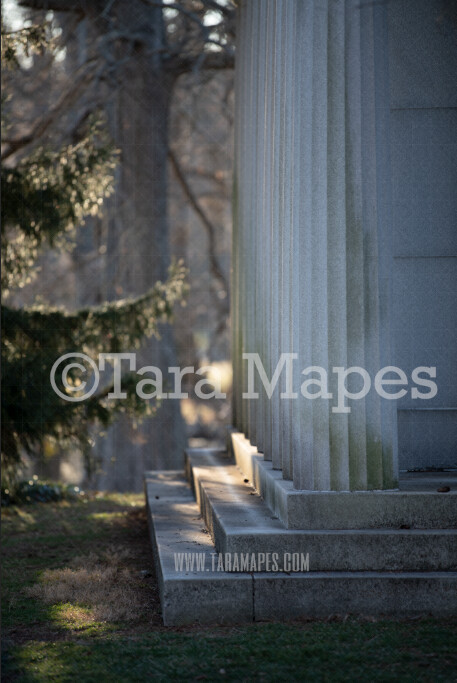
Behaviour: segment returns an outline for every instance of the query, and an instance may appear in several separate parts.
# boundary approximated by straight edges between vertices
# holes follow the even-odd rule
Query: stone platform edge
[[[166,626],[175,626],[195,624],[238,624],[256,621],[327,617],[331,615],[357,614],[407,617],[426,614],[449,615],[457,613],[457,572],[351,572],[235,573],[176,569],[174,558],[176,553],[197,553],[205,556],[208,560],[215,551],[208,533],[204,529],[199,509],[182,472],[178,471],[145,472],[145,491],[149,526],[159,587],[163,621]]]
[[[231,448],[237,465],[272,510],[288,529],[345,529],[396,528],[405,527],[427,529],[457,527],[457,490],[446,493],[415,491],[390,490],[382,491],[353,491],[349,492],[331,491],[303,491],[294,489],[292,482],[283,479],[281,471],[273,469],[272,464],[264,458],[242,433],[232,431],[230,435],[231,439]]]

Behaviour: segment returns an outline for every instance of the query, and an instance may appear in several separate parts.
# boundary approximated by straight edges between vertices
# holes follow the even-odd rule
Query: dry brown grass
[[[89,620],[118,622],[123,621],[135,621],[144,610],[144,594],[142,590],[142,580],[137,572],[125,565],[131,557],[130,551],[116,546],[111,546],[98,556],[94,553],[74,559],[68,567],[43,571],[38,583],[25,589],[27,595],[53,605],[61,603],[90,609]]]

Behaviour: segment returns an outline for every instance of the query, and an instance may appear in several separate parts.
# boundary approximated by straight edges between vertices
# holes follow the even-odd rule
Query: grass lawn
[[[75,502],[52,503],[6,508],[3,512],[3,614],[2,681],[206,681],[457,681],[457,619],[427,619],[403,621],[354,619],[294,622],[289,624],[265,623],[234,627],[209,627],[167,628],[161,624],[159,602],[142,495],[94,494]]]

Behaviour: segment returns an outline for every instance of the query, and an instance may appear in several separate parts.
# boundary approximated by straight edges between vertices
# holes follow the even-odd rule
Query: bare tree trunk
[[[151,26],[151,13],[155,13],[154,24],[158,29],[149,42],[127,47],[121,57],[124,62],[117,89],[114,127],[114,137],[121,154],[121,159],[116,190],[111,206],[108,226],[107,265],[107,298],[119,298],[143,293],[157,281],[165,279],[170,259],[169,234],[167,215],[167,164],[170,102],[173,80],[161,67],[157,55],[161,26],[161,16],[157,9],[145,8],[135,14],[133,2],[120,20],[125,30],[133,32],[141,30],[141,17]],[[98,476],[97,485],[101,488],[138,491],[142,488],[143,473],[147,469],[170,469],[182,467],[185,433],[178,400],[163,400],[156,415],[137,425],[125,417],[118,419],[98,445],[98,454],[102,461],[102,473]],[[137,368],[147,364],[160,367],[166,380],[168,367],[177,365],[174,339],[170,326],[164,324],[161,329],[161,339],[148,340],[137,354]]]
[[[168,16],[168,42],[165,38],[163,4],[134,0],[126,2],[51,0],[20,0],[34,10],[51,10],[71,16],[68,27],[70,34],[72,22],[79,23],[71,49],[70,65],[86,66],[79,78],[79,87],[69,88],[64,104],[85,98],[84,108],[90,111],[101,105],[107,112],[113,136],[121,153],[121,163],[117,173],[116,191],[102,219],[92,220],[92,240],[81,241],[74,269],[84,273],[84,282],[75,287],[75,299],[88,304],[143,293],[159,279],[165,279],[169,258],[169,233],[167,221],[167,173],[169,145],[168,130],[171,92],[175,81],[180,75],[203,69],[219,70],[232,67],[234,54],[230,47],[223,51],[204,50],[205,41],[213,39],[214,27],[210,33],[203,16],[218,3],[202,3],[193,13],[178,5],[173,10],[176,21]],[[126,419],[119,420],[105,438],[97,439],[96,454],[102,462],[102,472],[91,483],[103,488],[122,490],[141,490],[144,468],[176,468],[182,466],[185,438],[184,425],[177,400],[165,400],[154,418],[138,427]],[[175,346],[171,330],[163,328],[161,341],[153,340],[144,345],[137,357],[137,368],[146,365],[159,366],[166,377],[168,367],[176,365]],[[215,255],[214,230],[200,209],[199,215],[209,234],[211,269],[219,281],[225,280]],[[223,2],[219,12],[227,21],[221,33],[233,36],[233,12]],[[106,239],[106,252],[99,262],[96,256],[102,232]],[[48,117],[47,128],[41,126],[41,136],[55,120]],[[96,248],[94,261],[90,260],[91,242]],[[54,119],[59,114],[63,106],[52,111]]]

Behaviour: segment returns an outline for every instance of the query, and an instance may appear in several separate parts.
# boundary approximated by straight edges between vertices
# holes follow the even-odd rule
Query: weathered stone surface
[[[303,530],[286,529],[285,525],[277,518],[235,465],[227,464],[227,458],[217,458],[211,451],[207,456],[201,451],[196,454],[187,451],[187,462],[203,518],[213,540],[217,553],[263,553],[272,555],[276,553],[282,568],[284,555],[296,553],[309,554],[309,566],[311,571],[438,571],[457,570],[457,529],[378,529],[332,530],[325,529]],[[426,478],[428,489],[436,490],[438,478]]]
[[[215,551],[209,536],[205,531],[199,510],[193,498],[192,493],[181,472],[168,471],[145,473],[145,489],[151,538],[160,593],[164,625],[176,625],[198,623],[235,623],[252,621],[252,576],[213,571],[211,553]],[[175,556],[179,553],[194,553],[205,557],[205,571],[188,570],[180,571],[176,569]]]
[[[391,331],[389,320],[391,285],[390,219],[388,198],[389,154],[386,6],[363,0],[342,2],[254,0],[240,4],[236,80],[237,86],[233,294],[234,422],[298,490],[388,489],[398,485],[396,411],[391,401],[382,401],[374,391],[351,404],[351,412],[334,411],[329,399],[281,398],[286,381],[283,373],[270,399],[255,380],[258,398],[242,398],[247,389],[247,371],[243,353],[257,353],[270,379],[283,353],[296,353],[295,391],[300,390],[300,370],[315,365],[328,372],[330,392],[336,397],[335,378],[331,376],[333,367],[361,366],[373,376],[380,368],[391,364]]]
[[[273,469],[271,463],[264,460],[241,434],[232,433],[232,442],[236,461],[241,470],[252,483],[270,508],[289,529],[353,529],[398,528],[402,526],[426,529],[457,528],[457,486],[445,496],[433,489],[426,491],[413,491],[409,485],[408,490],[376,491],[299,491],[294,488],[292,482],[283,479],[281,471]]]
[[[255,614],[256,621],[274,619],[290,619],[304,617],[325,617],[330,615],[361,614],[396,616],[436,615],[441,617],[454,615],[457,610],[457,572],[418,573],[336,572],[317,572],[306,574],[275,575],[254,574]]]
[[[153,550],[159,584],[164,623],[168,626],[197,623],[243,623],[273,619],[281,620],[339,614],[390,615],[401,616],[423,614],[451,615],[457,613],[457,572],[426,572],[314,571],[288,574],[263,572],[243,573],[211,571],[211,556],[216,550],[204,528],[199,508],[181,472],[146,472],[145,489]],[[174,558],[175,553],[196,553],[205,555],[207,571],[176,570]],[[248,552],[256,553],[259,546],[253,545]]]

